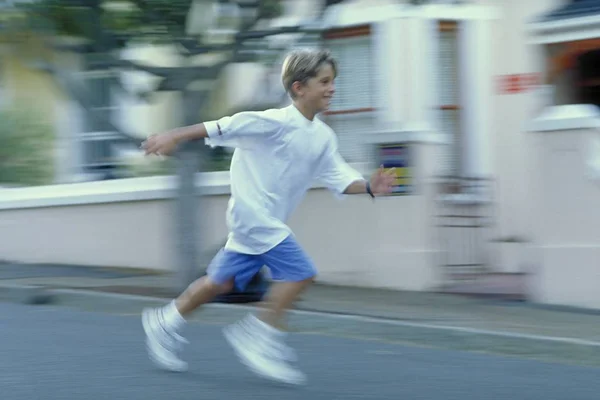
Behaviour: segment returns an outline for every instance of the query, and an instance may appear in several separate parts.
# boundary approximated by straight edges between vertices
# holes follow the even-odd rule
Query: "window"
[[[375,103],[374,57],[370,25],[357,27],[331,30],[324,35],[325,46],[330,50],[338,62],[338,75],[336,79],[336,92],[329,111],[325,113],[325,121],[337,132],[341,155],[349,162],[368,162],[371,150],[363,144],[362,137],[365,133],[371,131],[376,128]]]
[[[548,78],[546,82],[554,86],[554,96],[553,103],[557,105],[576,104],[593,104],[600,106],[600,77],[597,66],[600,59],[600,40],[596,39],[549,44],[546,48]]]
[[[81,143],[82,159],[81,167],[86,172],[107,174],[116,167],[119,162],[116,152],[116,146],[121,138],[118,133],[110,131],[110,127],[106,122],[96,120],[88,114],[92,111],[88,109],[86,119],[84,120],[85,128],[78,136]],[[85,74],[85,84],[89,92],[92,96],[87,100],[95,112],[103,113],[106,118],[112,118],[112,114],[115,109],[111,103],[113,98],[111,93],[110,80],[111,76],[103,73],[89,72]]]
[[[461,169],[462,148],[460,92],[459,35],[458,23],[442,21],[438,25],[439,32],[437,81],[439,90],[439,119],[441,132],[447,136],[448,144],[442,158],[442,174],[455,176],[460,175]]]

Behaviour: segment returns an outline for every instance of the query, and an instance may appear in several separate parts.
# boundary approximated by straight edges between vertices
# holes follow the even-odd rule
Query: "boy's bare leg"
[[[218,284],[212,281],[207,275],[190,284],[188,287],[175,301],[176,307],[181,316],[185,317],[202,305],[207,303],[217,296],[228,292],[233,289],[233,280],[225,284]]]
[[[267,295],[266,303],[258,316],[260,320],[273,327],[283,330],[285,325],[283,321],[287,312],[292,306],[302,292],[313,282],[313,277],[299,282],[277,282],[272,285]]]
[[[187,371],[187,363],[180,359],[177,353],[187,341],[178,333],[185,323],[185,317],[200,306],[212,300],[215,296],[228,291],[233,287],[233,282],[222,284],[215,283],[210,278],[205,276],[195,281],[175,300],[163,307],[144,309],[142,316],[142,321],[146,337],[146,341],[150,357],[159,367],[172,371]]]
[[[268,378],[295,384],[299,384],[306,381],[304,374],[289,363],[296,361],[295,352],[285,344],[285,332],[281,329],[285,315],[300,293],[307,288],[313,279],[312,278],[301,281],[295,282],[282,282],[274,283],[270,289],[265,304],[255,317],[252,313],[238,323],[225,328],[225,336],[243,362],[255,372]]]

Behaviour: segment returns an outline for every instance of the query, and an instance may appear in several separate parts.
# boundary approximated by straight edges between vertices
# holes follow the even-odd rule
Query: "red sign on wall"
[[[519,74],[503,75],[498,78],[498,92],[501,94],[516,94],[525,92],[534,88],[541,84],[541,74],[537,73],[529,73],[525,74]]]

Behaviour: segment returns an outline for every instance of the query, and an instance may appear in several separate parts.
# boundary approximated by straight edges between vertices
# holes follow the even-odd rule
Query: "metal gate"
[[[455,283],[475,280],[483,274],[489,272],[490,263],[490,242],[494,220],[493,205],[492,180],[476,178],[452,177],[445,177],[439,179],[434,217],[439,246],[439,264],[442,270],[443,278],[443,287]]]

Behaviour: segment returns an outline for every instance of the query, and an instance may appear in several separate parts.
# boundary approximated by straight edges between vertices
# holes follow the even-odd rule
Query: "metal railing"
[[[439,264],[442,269],[444,284],[474,279],[489,270],[491,253],[489,247],[491,230],[495,222],[494,209],[493,180],[482,178],[474,178],[451,176],[443,176],[438,178],[436,203],[434,219],[440,252]]]

